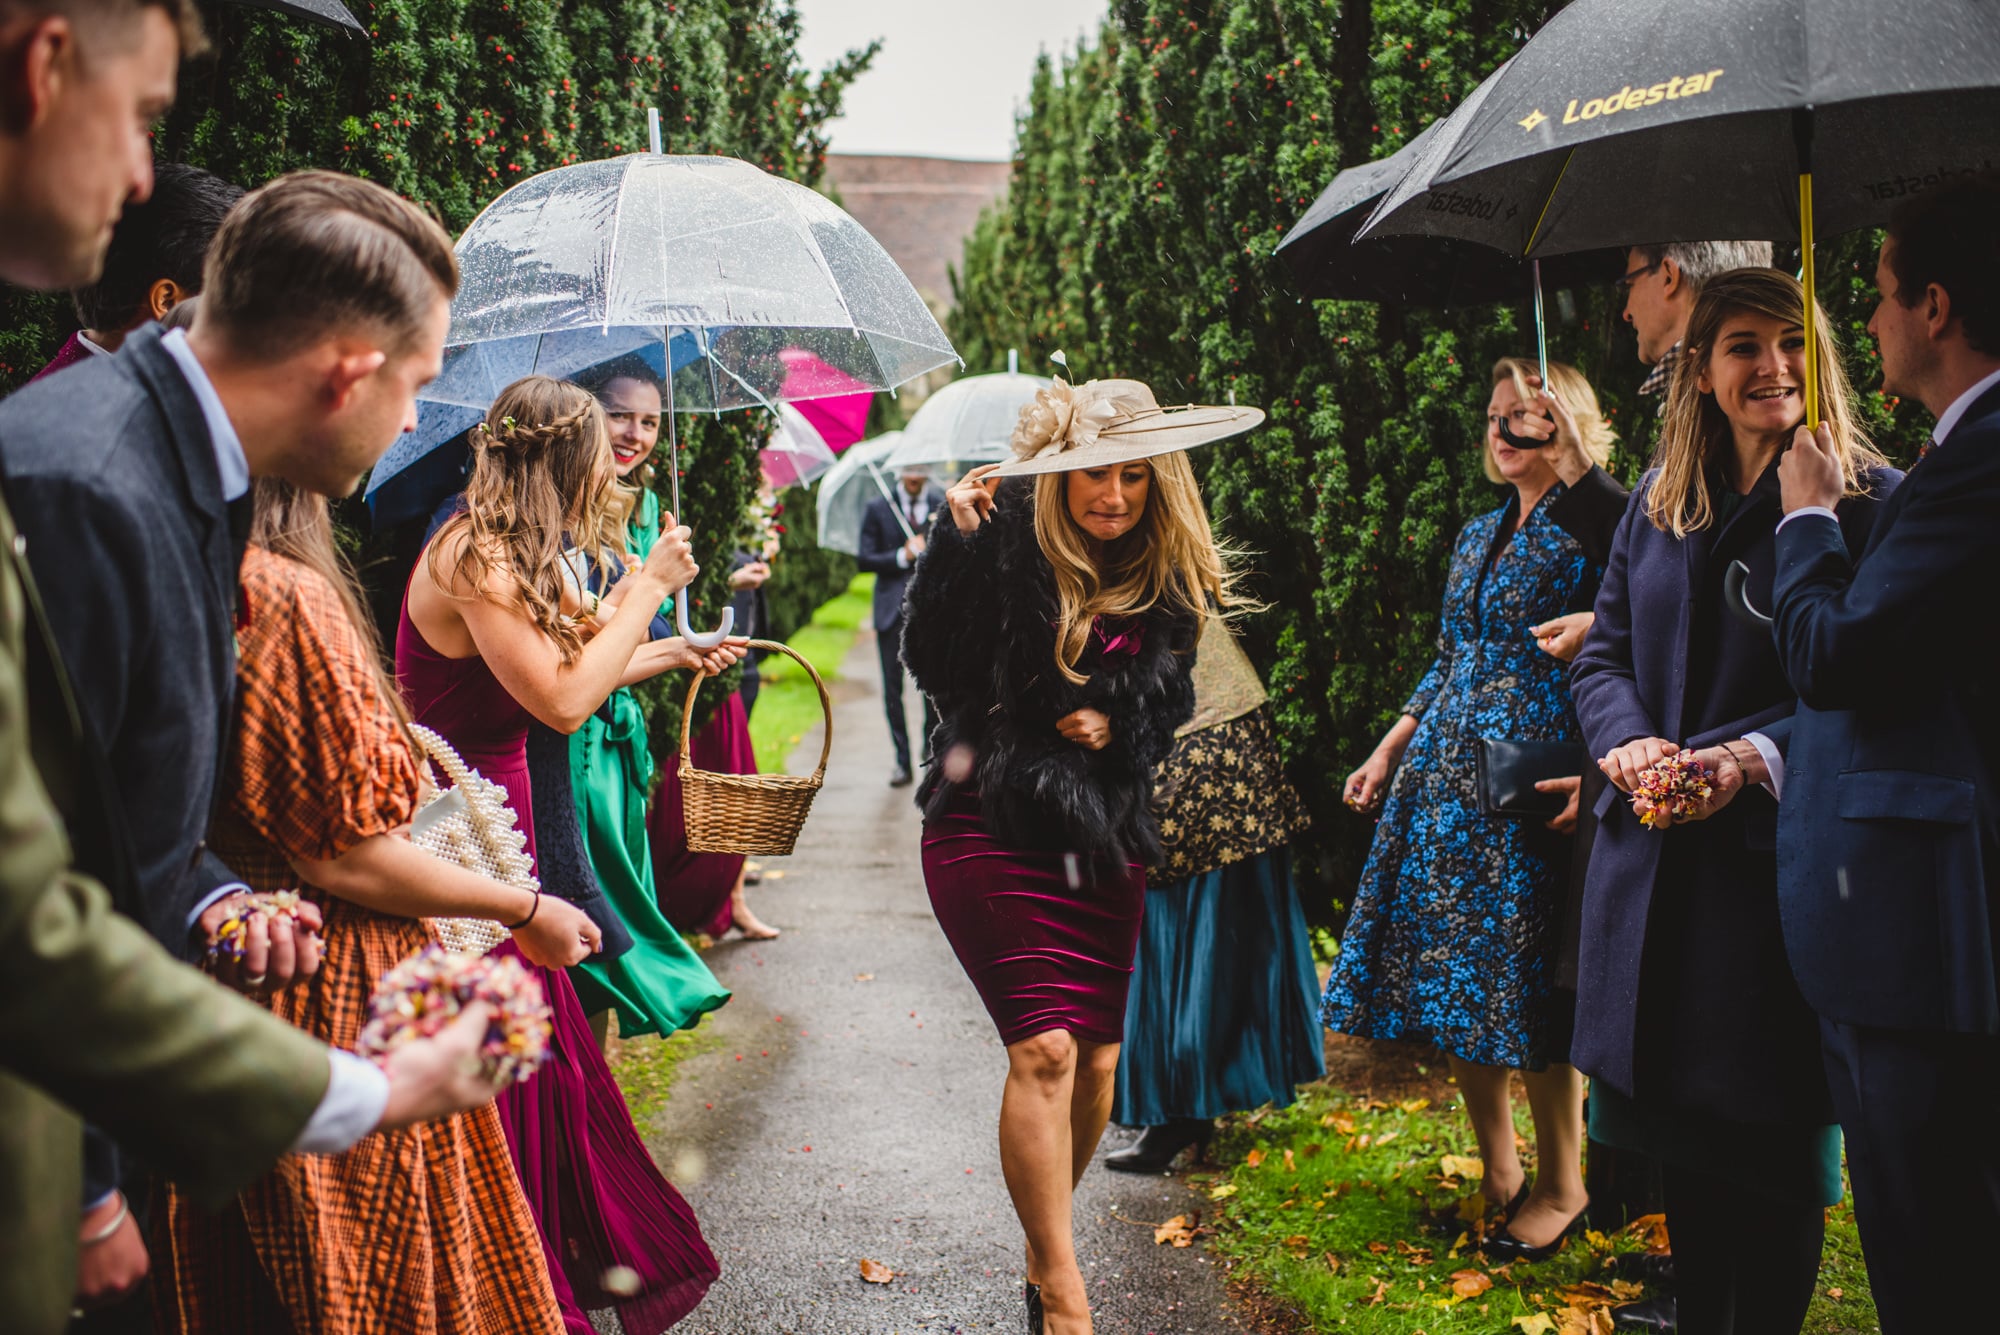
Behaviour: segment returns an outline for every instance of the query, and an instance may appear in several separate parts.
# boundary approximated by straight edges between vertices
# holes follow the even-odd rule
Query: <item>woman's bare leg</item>
[[[1115,1092],[1115,1076],[1121,1044],[1097,1043],[1079,1039],[1076,1043],[1077,1059],[1071,1106],[1072,1186],[1079,1183],[1093,1156],[1109,1118]]]
[[[758,940],[776,939],[780,934],[780,930],[763,923],[748,906],[745,890],[745,872],[741,871],[731,892],[732,918],[733,924],[747,939]]]
[[[1557,1063],[1540,1072],[1522,1072],[1536,1129],[1538,1170],[1532,1193],[1515,1220],[1509,1221],[1508,1233],[1532,1247],[1550,1244],[1588,1203],[1581,1163],[1583,1124],[1583,1080],[1573,1066]]]
[[[1516,1149],[1509,1082],[1512,1074],[1510,1068],[1481,1065],[1451,1056],[1450,1065],[1473,1129],[1485,1170],[1481,1187],[1490,1204],[1503,1207],[1511,1200],[1526,1178]]]
[[[1078,1074],[1078,1045],[1067,1031],[1051,1030],[1008,1045],[1009,1069],[1002,1101],[999,1142],[1003,1174],[1027,1241],[1031,1282],[1041,1285],[1049,1335],[1088,1335],[1091,1330],[1083,1280],[1074,1250],[1071,1208],[1073,1185],[1073,1100]]]

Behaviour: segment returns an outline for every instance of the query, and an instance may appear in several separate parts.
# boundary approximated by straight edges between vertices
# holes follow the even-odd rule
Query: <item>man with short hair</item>
[[[912,756],[904,697],[904,670],[900,656],[903,594],[918,558],[924,553],[930,518],[944,507],[944,496],[923,466],[902,469],[894,497],[876,497],[865,510],[856,559],[861,570],[877,575],[872,605],[886,713],[896,761],[888,783],[894,788],[913,782]],[[928,747],[934,721],[928,697],[923,697],[924,759],[928,761]]]
[[[128,203],[112,234],[101,276],[93,283],[73,289],[70,296],[79,327],[34,379],[39,379],[93,355],[115,351],[128,334],[149,323],[163,320],[179,303],[200,292],[205,254],[226,213],[244,193],[239,187],[197,167],[163,163],[155,168],[153,191],[148,199]]]
[[[1673,353],[1677,352],[1698,294],[1709,279],[1734,268],[1772,266],[1773,248],[1770,242],[1738,241],[1653,243],[1630,248],[1618,286],[1624,291],[1623,319],[1636,330],[1640,360],[1654,366],[1638,393],[1660,398],[1662,412],[1671,379]]]
[[[1801,701],[1791,724],[1778,827],[1779,901],[1788,954],[1805,999],[1820,1014],[1829,1081],[1839,1117],[1874,1298],[1885,1335],[1992,1328],[1992,1301],[1975,1286],[1940,1283],[1939,1276],[1975,1274],[2000,1251],[2000,1149],[1991,1132],[2000,1083],[2000,697],[1994,686],[2000,639],[1993,592],[2000,569],[2000,178],[1992,175],[1938,186],[1907,201],[1891,221],[1875,274],[1881,299],[1868,328],[1878,341],[1885,391],[1918,399],[1938,418],[1931,444],[1883,507],[1860,557],[1851,561],[1832,514],[1845,489],[1827,429],[1799,429],[1783,460],[1774,601],[1778,650]]]
[[[112,907],[102,886],[70,870],[71,846],[51,794],[75,817],[117,800],[75,712],[11,514],[0,504],[0,1306],[9,1335],[53,1335],[74,1303],[110,1301],[143,1279],[146,1253],[126,1202],[112,1192],[80,1224],[81,1112],[208,1202],[226,1201],[288,1151],[339,1151],[376,1126],[404,1126],[491,1099],[494,1087],[465,1067],[483,1038],[486,1012],[479,1007],[439,1039],[398,1051],[383,1073],[321,1044],[172,959]],[[181,49],[200,49],[200,28],[188,0],[0,0],[0,278],[50,290],[95,281],[107,241],[127,199],[144,199],[152,181],[148,123],[170,104]],[[90,407],[87,397],[45,398],[45,409]],[[114,568],[100,573],[107,585],[148,573]],[[78,1292],[78,1249],[88,1258]],[[117,866],[116,850],[91,850]],[[43,564],[61,565],[60,543]]]

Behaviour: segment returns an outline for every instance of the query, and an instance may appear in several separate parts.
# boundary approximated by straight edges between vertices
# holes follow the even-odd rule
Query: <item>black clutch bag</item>
[[[1478,807],[1484,816],[1549,819],[1561,813],[1568,801],[1566,794],[1537,792],[1534,785],[1543,780],[1579,776],[1586,761],[1584,748],[1578,743],[1515,740],[1500,738],[1478,738],[1476,745],[1476,782]]]

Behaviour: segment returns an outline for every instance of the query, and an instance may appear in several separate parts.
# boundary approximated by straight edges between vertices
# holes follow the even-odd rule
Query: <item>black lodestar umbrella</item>
[[[366,36],[368,32],[340,0],[229,0],[244,7],[262,9],[304,19],[340,29],[345,29]]]
[[[1485,245],[1441,237],[1388,237],[1356,244],[1353,236],[1386,192],[1410,171],[1443,121],[1433,123],[1396,153],[1340,172],[1275,249],[1289,264],[1299,292],[1308,298],[1340,299],[1448,308],[1513,300],[1530,289],[1532,264]],[[1619,252],[1603,251],[1561,257],[1542,268],[1542,280],[1553,289],[1614,280]]]
[[[1418,189],[1393,192],[1357,234],[1363,239],[1411,233],[1478,241],[1526,258],[1646,242],[1773,237],[1798,230],[1811,286],[1813,235],[1881,224],[1900,199],[2000,160],[2000,4],[1993,0],[1573,0],[1452,116],[1458,131]],[[1808,412],[1816,409],[1814,343],[1807,338]]]

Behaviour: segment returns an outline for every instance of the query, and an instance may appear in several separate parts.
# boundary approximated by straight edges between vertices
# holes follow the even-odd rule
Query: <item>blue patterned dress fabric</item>
[[[1480,737],[1580,742],[1563,663],[1539,649],[1528,628],[1568,611],[1592,570],[1576,541],[1546,516],[1550,502],[1564,490],[1559,484],[1536,505],[1519,531],[1504,539],[1518,502],[1470,521],[1459,535],[1447,580],[1436,659],[1403,710],[1420,722],[1393,778],[1322,1004],[1322,1022],[1333,1031],[1370,1038],[1424,1041],[1468,1062],[1537,1070],[1565,1058],[1573,993],[1557,991],[1556,974],[1567,841],[1551,834],[1540,821],[1482,816],[1476,798],[1476,742]]]

